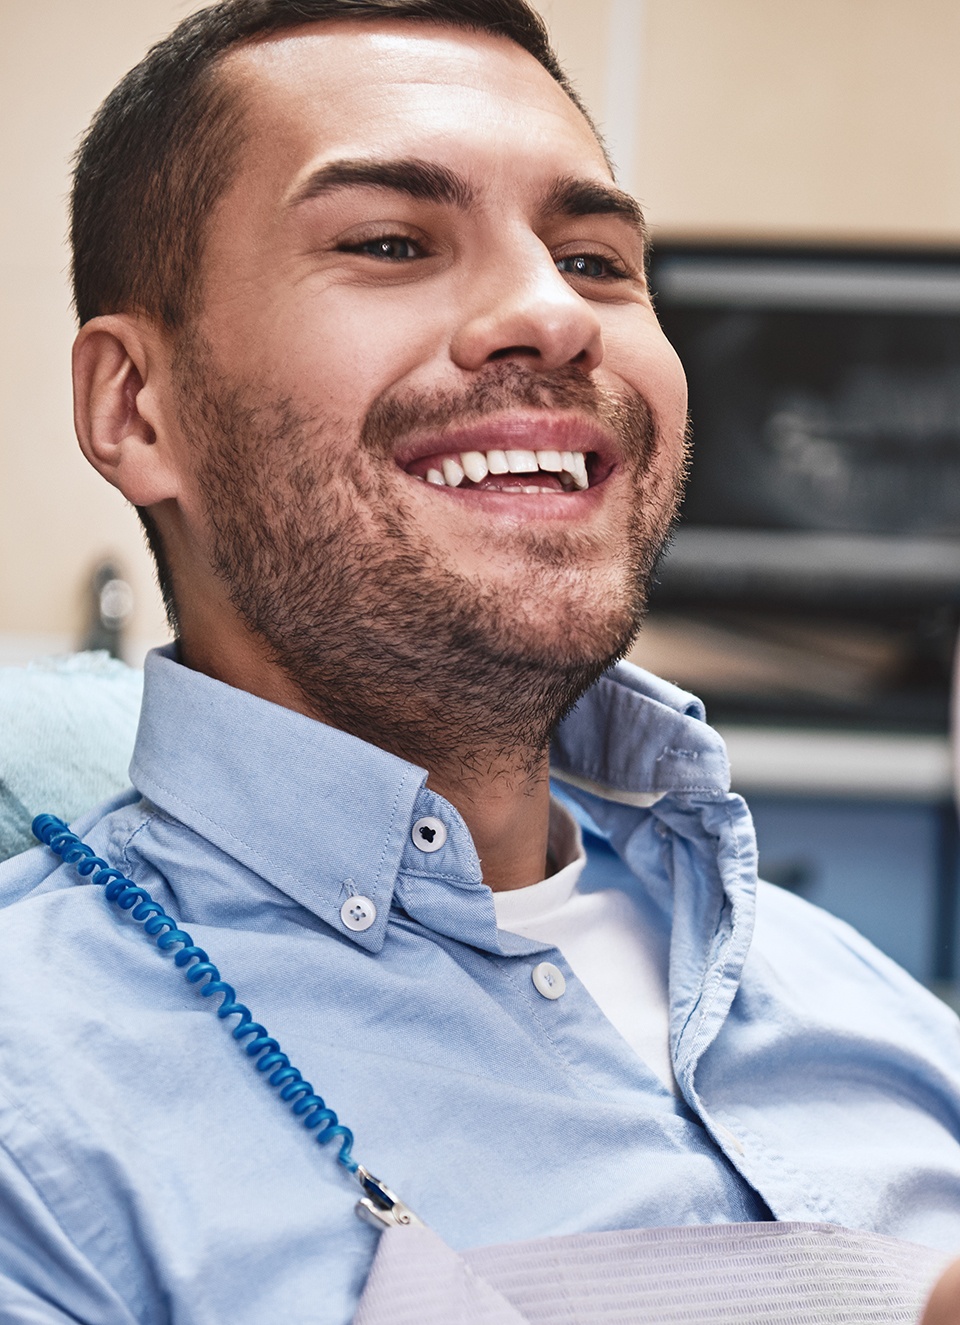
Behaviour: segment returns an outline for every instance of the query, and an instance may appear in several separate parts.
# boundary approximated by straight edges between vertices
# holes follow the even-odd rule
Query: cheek
[[[664,336],[662,340],[661,360],[658,378],[658,387],[663,399],[664,425],[682,433],[685,429],[688,407],[688,393],[685,372],[678,355]]]
[[[383,293],[325,290],[311,300],[300,303],[283,327],[275,331],[272,343],[286,347],[277,371],[292,393],[315,400],[320,409],[339,418],[361,421],[373,401],[422,369],[442,353],[445,332],[433,301],[383,297]]]
[[[670,439],[682,436],[686,425],[687,409],[687,383],[682,365],[675,351],[656,323],[640,329],[616,328],[610,335],[605,334],[605,362],[612,372],[628,387],[641,393],[649,405],[664,437]]]

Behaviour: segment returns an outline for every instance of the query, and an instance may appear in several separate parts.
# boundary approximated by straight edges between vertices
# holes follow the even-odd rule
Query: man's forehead
[[[502,131],[522,125],[525,132],[536,132],[537,123],[567,137],[571,151],[609,177],[601,146],[585,117],[559,84],[533,56],[509,39],[460,27],[416,21],[312,22],[235,48],[225,60],[225,75],[236,86],[247,119],[261,139],[281,139],[311,151],[330,133],[340,139],[340,146],[384,148],[383,134],[452,141],[475,124]]]

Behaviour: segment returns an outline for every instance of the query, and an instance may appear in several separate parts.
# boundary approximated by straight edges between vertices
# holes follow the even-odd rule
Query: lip
[[[413,479],[426,502],[443,501],[453,504],[446,509],[471,510],[488,521],[524,528],[532,522],[582,522],[591,518],[604,502],[606,480],[587,489],[568,492],[512,493],[495,490],[453,488],[437,486]],[[439,511],[439,507],[431,506],[430,510]]]
[[[571,412],[532,411],[485,417],[473,423],[445,430],[407,437],[395,455],[395,461],[400,468],[409,471],[411,466],[427,458],[468,451],[511,450],[515,449],[573,451],[589,453],[595,457],[594,466],[601,483],[622,458],[615,435],[591,419]],[[459,494],[461,489],[448,489]],[[595,486],[591,476],[591,489]]]

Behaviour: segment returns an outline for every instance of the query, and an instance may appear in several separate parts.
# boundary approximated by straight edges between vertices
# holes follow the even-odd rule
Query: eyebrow
[[[392,160],[362,159],[337,160],[326,164],[311,173],[295,192],[291,200],[291,207],[342,189],[366,187],[402,193],[417,200],[453,205],[465,211],[475,200],[475,193],[462,177],[448,168],[416,158]]]
[[[625,220],[636,230],[642,242],[646,245],[648,237],[646,224],[640,204],[629,194],[614,186],[570,176],[558,179],[543,201],[542,210],[546,215],[559,215],[573,217],[600,215],[613,215]]]
[[[456,206],[459,210],[468,210],[476,201],[476,193],[463,177],[447,167],[418,158],[404,158],[392,160],[349,158],[327,163],[313,171],[295,191],[290,205],[295,207],[307,201],[344,189],[366,187],[402,193],[416,200]],[[575,217],[598,215],[615,215],[634,227],[645,247],[649,238],[641,206],[631,195],[613,185],[571,176],[558,178],[544,198],[541,207],[542,214]]]

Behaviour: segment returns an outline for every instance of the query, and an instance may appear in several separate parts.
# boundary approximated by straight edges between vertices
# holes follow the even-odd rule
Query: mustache
[[[461,390],[438,389],[381,396],[374,401],[366,415],[359,438],[360,447],[378,458],[388,458],[395,451],[397,442],[412,431],[442,432],[511,409],[573,410],[586,415],[616,435],[625,458],[646,470],[656,451],[657,433],[652,411],[643,393],[632,389],[618,394],[590,380],[581,370],[569,365],[552,371],[533,372],[512,361],[493,364]]]

